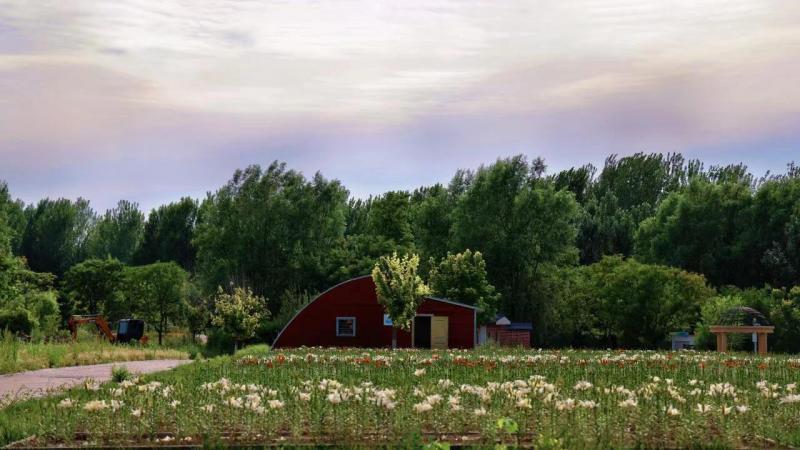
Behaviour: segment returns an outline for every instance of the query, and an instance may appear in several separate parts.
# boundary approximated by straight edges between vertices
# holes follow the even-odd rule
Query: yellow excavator
[[[72,335],[73,341],[77,340],[77,334],[78,326],[88,323],[92,323],[96,325],[97,329],[112,343],[126,343],[133,340],[143,344],[148,343],[148,338],[144,333],[144,321],[139,319],[122,319],[117,324],[117,330],[116,335],[111,329],[105,317],[99,314],[97,315],[73,315],[68,320],[68,326]]]

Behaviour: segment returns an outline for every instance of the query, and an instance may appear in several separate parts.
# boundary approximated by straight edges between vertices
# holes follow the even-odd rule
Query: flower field
[[[98,386],[91,383],[57,397],[13,404],[0,411],[0,420],[8,427],[0,437],[0,444],[32,436],[19,445],[64,444],[68,445],[185,444],[307,443],[320,442],[346,445],[443,443],[484,445],[498,443],[568,448],[645,446],[654,447],[718,446],[723,447],[788,447],[800,445],[800,358],[705,353],[548,351],[485,349],[477,351],[379,351],[320,349],[302,349],[199,361],[167,373]]]

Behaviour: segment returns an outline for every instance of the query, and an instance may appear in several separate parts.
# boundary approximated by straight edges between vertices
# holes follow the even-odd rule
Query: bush
[[[112,380],[115,382],[120,383],[127,380],[131,380],[132,376],[129,370],[124,366],[113,366],[112,369]]]
[[[232,354],[234,350],[234,338],[220,329],[212,329],[208,335],[208,340],[205,349],[205,357],[211,357],[226,354]]]
[[[31,306],[31,313],[35,315],[36,324],[35,328],[44,336],[52,336],[57,332],[60,320],[60,313],[55,291],[46,291],[31,294],[28,302]]]
[[[26,310],[20,308],[16,308],[11,310],[6,310],[0,311],[0,330],[7,330],[17,335],[21,334],[30,335],[34,327],[34,321]]]

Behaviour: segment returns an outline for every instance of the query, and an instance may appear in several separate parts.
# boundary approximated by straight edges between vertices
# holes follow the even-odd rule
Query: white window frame
[[[356,317],[352,316],[337,316],[335,324],[336,337],[356,337],[357,321]],[[338,324],[340,320],[352,320],[353,324],[353,330],[352,334],[340,334],[339,330],[339,326]]]

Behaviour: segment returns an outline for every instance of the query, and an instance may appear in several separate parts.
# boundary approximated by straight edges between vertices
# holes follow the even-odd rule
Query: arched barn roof
[[[335,326],[337,317],[356,317],[356,326],[362,330],[361,334],[369,334],[376,347],[386,344],[381,338],[391,332],[391,327],[374,324],[383,318],[383,307],[378,304],[373,281],[371,275],[364,275],[340,283],[324,291],[300,309],[282,329],[273,342],[272,347],[286,347],[295,346],[298,341],[308,340],[310,345],[349,346],[346,339],[339,342],[329,339],[329,344],[313,342],[315,333],[319,334],[318,327],[327,328]],[[458,334],[475,333],[475,317],[479,308],[447,299],[434,297],[426,297],[418,311],[419,316],[448,316],[451,328],[458,327],[450,341],[455,345],[459,345],[467,339],[460,339]],[[410,333],[399,331],[399,342],[410,341]],[[361,339],[353,340],[354,346],[365,346],[365,341]],[[467,314],[470,318],[469,330],[464,330]],[[293,327],[303,327],[306,332],[300,333]],[[474,346],[474,339],[470,337],[470,346]],[[299,333],[305,337],[298,339]],[[287,339],[287,334],[293,335]]]

